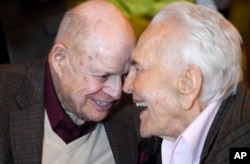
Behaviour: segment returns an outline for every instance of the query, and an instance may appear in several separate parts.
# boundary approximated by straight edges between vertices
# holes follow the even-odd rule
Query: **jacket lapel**
[[[201,158],[200,163],[204,163],[204,162],[211,151],[212,148],[218,136],[220,129],[221,131],[222,126],[221,126],[227,113],[230,111],[232,106],[231,107],[232,102],[234,102],[235,97],[236,96],[232,95],[224,101],[223,102],[211,126],[205,141],[203,149],[201,154]]]
[[[16,101],[19,106],[19,110],[12,111],[10,114],[10,135],[13,154],[15,163],[41,163],[42,149],[43,130],[44,124],[44,67],[44,61],[35,63],[28,66],[27,70],[27,75],[22,82],[22,85],[16,96]]]
[[[117,164],[121,164],[136,163],[138,154],[138,150],[135,148],[137,144],[138,143],[134,142],[134,139],[130,140],[130,137],[128,133],[131,133],[125,129],[124,128],[124,132],[128,132],[127,134],[123,133],[121,129],[120,133],[116,126],[118,124],[113,124],[109,122],[105,122],[105,127],[108,138],[110,145],[112,151],[114,156],[115,161]]]
[[[116,164],[136,164],[138,159],[138,145],[140,138],[139,133],[140,132],[136,130],[139,129],[139,118],[138,113],[139,115],[139,110],[132,106],[129,105],[125,107],[120,106],[116,108],[120,111],[111,117],[107,118],[104,122],[105,128],[111,148],[111,149],[113,153]]]

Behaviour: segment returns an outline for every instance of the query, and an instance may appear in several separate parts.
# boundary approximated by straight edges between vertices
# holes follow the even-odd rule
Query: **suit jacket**
[[[30,62],[23,65],[17,65],[12,66],[4,65],[0,65],[0,163],[3,164],[17,163],[28,164],[37,164],[41,163],[42,151],[42,143],[44,127],[44,79],[44,64],[45,60],[38,60],[35,62]],[[138,143],[141,138],[137,129],[139,129],[139,109],[133,109],[133,106],[126,106],[123,110],[118,110],[121,106],[117,106],[114,110],[114,114],[113,114],[103,121],[115,160],[117,164],[133,164],[137,163],[138,155]]]
[[[250,97],[249,90],[241,82],[238,87],[237,94],[231,96],[226,100],[222,104],[212,124],[207,136],[201,156],[201,162],[199,163],[206,164],[229,164],[230,158],[230,148],[250,147]]]

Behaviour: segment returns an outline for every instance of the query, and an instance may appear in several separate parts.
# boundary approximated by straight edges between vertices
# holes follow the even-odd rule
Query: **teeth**
[[[144,102],[137,102],[136,105],[138,107],[147,107],[147,104]]]
[[[109,102],[101,101],[96,101],[97,104],[101,106],[106,106],[110,104]]]

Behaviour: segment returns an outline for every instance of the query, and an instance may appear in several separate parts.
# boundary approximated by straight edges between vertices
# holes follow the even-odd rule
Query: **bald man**
[[[138,152],[137,147],[140,139],[138,129],[138,111],[127,105],[123,110],[115,110],[120,109],[116,102],[121,99],[122,89],[122,77],[129,71],[130,54],[135,45],[136,39],[132,28],[129,22],[115,6],[105,0],[92,0],[81,4],[72,9],[65,14],[60,26],[54,45],[46,58],[27,63],[12,65],[0,65],[0,72],[0,153],[0,164],[18,163],[37,164],[41,163],[52,164],[74,163],[95,164],[131,164],[137,162]],[[114,109],[114,114],[109,115],[111,109]]]

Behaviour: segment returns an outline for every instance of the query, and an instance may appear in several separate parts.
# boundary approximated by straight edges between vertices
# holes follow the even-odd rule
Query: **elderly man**
[[[206,163],[210,164],[229,163],[230,155],[230,148],[237,147],[250,147],[250,96],[249,92],[242,82],[241,53],[241,38],[238,32],[233,25],[214,9],[185,2],[176,2],[168,5],[155,16],[150,24],[141,36],[135,49],[132,54],[131,68],[123,86],[124,91],[128,93],[132,93],[134,102],[139,106],[146,108],[140,114],[141,123],[140,126],[140,132],[143,137],[158,136],[163,139],[161,147],[162,153],[162,162],[165,164],[191,164]]]
[[[0,65],[0,164],[18,163],[37,164],[43,163],[46,164],[80,163],[97,164],[110,164],[114,163],[121,164],[136,163],[138,158],[138,143],[140,139],[139,131],[136,130],[139,126],[138,112],[128,107],[116,112],[106,119],[112,106],[121,98],[122,88],[122,76],[128,72],[130,63],[130,55],[135,45],[135,36],[132,28],[129,22],[120,11],[115,6],[108,2],[103,0],[92,0],[81,4],[66,13],[61,23],[54,45],[46,59],[15,65]]]

